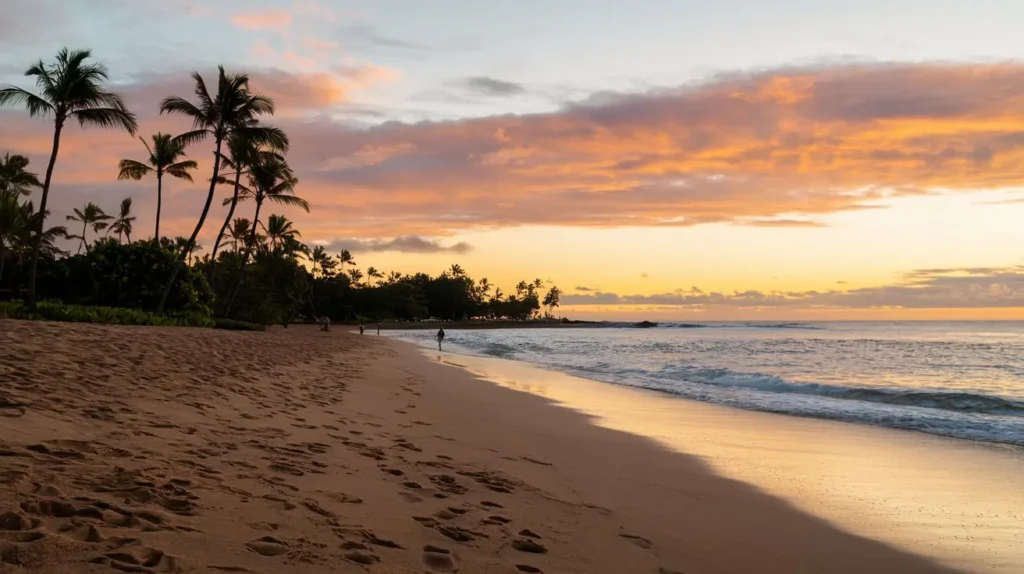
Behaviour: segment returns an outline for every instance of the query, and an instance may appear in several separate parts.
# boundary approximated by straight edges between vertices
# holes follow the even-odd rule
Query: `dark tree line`
[[[38,299],[51,299],[70,304],[133,308],[162,313],[195,313],[266,324],[327,315],[334,320],[464,320],[477,318],[520,320],[552,316],[559,303],[560,290],[537,281],[521,282],[508,294],[483,279],[475,281],[457,264],[439,275],[383,273],[372,267],[360,272],[350,251],[330,256],[322,246],[307,246],[300,241],[301,234],[284,214],[266,212],[276,207],[310,209],[309,203],[295,194],[299,181],[287,162],[288,136],[277,128],[260,123],[260,117],[274,114],[273,100],[252,92],[246,74],[229,74],[220,66],[216,84],[210,87],[198,73],[193,74],[195,98],[168,97],[161,103],[160,112],[184,117],[192,123],[190,130],[175,136],[159,133],[143,141],[147,158],[120,160],[116,178],[139,180],[152,174],[156,185],[157,210],[151,238],[132,240],[136,230],[130,197],[121,202],[117,217],[92,202],[66,216],[70,226],[48,226],[48,204],[62,133],[70,121],[86,127],[123,129],[134,136],[137,122],[120,97],[104,88],[108,73],[102,64],[90,62],[91,52],[62,50],[50,65],[40,61],[25,73],[36,81],[36,92],[16,87],[0,89],[0,105],[22,105],[31,115],[53,121],[54,131],[52,151],[43,179],[30,171],[27,157],[9,154],[0,160],[0,297],[21,297],[31,308]],[[198,164],[186,158],[186,149],[204,142],[213,144],[214,161],[202,212],[190,236],[171,238],[160,235],[164,175],[190,182]],[[209,216],[219,186],[228,192],[222,204],[229,207],[210,252],[204,255],[197,241]],[[246,206],[251,207],[251,218],[235,215]],[[30,197],[40,191],[38,210]]]

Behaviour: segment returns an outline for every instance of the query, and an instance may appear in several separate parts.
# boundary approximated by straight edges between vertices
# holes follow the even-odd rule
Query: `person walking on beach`
[[[436,336],[437,338],[439,351],[441,351],[442,342],[445,336],[445,333],[442,326],[439,330]]]
[[[359,327],[359,331],[360,335],[363,335],[364,333],[364,325],[361,323]]]
[[[377,325],[377,336],[380,336],[381,324],[378,320]]]

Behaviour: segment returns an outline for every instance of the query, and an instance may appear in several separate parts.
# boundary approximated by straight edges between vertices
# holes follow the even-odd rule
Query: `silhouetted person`
[[[441,351],[442,342],[445,336],[445,333],[442,326],[442,328],[440,328],[436,336],[437,338],[439,351]]]
[[[359,327],[360,336],[364,334],[364,325],[361,323]]]
[[[377,335],[379,336],[380,334],[381,326],[380,322],[377,322]]]

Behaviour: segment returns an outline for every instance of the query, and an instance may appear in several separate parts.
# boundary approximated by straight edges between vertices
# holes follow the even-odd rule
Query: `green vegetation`
[[[62,131],[69,119],[83,125],[136,131],[135,116],[126,109],[120,97],[105,90],[106,68],[90,61],[90,52],[63,49],[51,64],[40,62],[26,72],[36,79],[38,94],[14,87],[0,90],[0,105],[22,106],[32,115],[54,121],[54,145],[44,178],[40,181],[24,156],[8,153],[0,162],[0,299],[25,299],[0,304],[0,317],[147,325],[178,325],[250,330],[328,315],[333,321],[428,320],[457,321],[479,319],[518,321],[553,317],[562,291],[539,280],[523,281],[507,294],[486,279],[474,280],[457,264],[439,275],[386,273],[372,266],[361,272],[348,249],[332,256],[323,245],[305,245],[293,221],[282,213],[266,213],[272,208],[310,210],[309,204],[297,194],[299,179],[285,159],[290,143],[285,133],[260,121],[274,112],[273,100],[250,90],[248,76],[219,69],[216,85],[210,87],[198,73],[194,74],[195,100],[169,96],[161,103],[161,113],[185,117],[192,128],[176,136],[159,133],[143,141],[148,157],[141,161],[126,159],[111,167],[112,178],[137,180],[156,175],[157,205],[153,238],[133,240],[138,224],[128,197],[110,214],[91,202],[67,215],[75,233],[62,226],[46,227],[47,205]],[[190,182],[198,164],[186,158],[186,149],[205,143],[212,146],[214,160],[202,212],[189,238],[160,236],[163,175]],[[205,226],[218,186],[228,191],[223,203],[229,209],[208,255],[197,242]],[[36,210],[29,196],[40,190],[40,209]],[[238,211],[251,206],[250,217],[236,217]]]

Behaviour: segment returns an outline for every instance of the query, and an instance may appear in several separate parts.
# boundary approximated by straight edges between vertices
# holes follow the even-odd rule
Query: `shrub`
[[[214,328],[219,329],[246,331],[265,331],[266,329],[265,325],[258,324],[222,318],[214,319]]]
[[[129,244],[121,244],[111,238],[98,241],[85,253],[63,259],[40,262],[39,294],[44,297],[58,299],[70,304],[151,310],[156,308],[166,281],[177,262],[176,255],[169,245],[158,246],[154,241],[140,241]],[[200,270],[188,266],[179,274],[168,300],[167,310],[209,316],[214,294]]]

